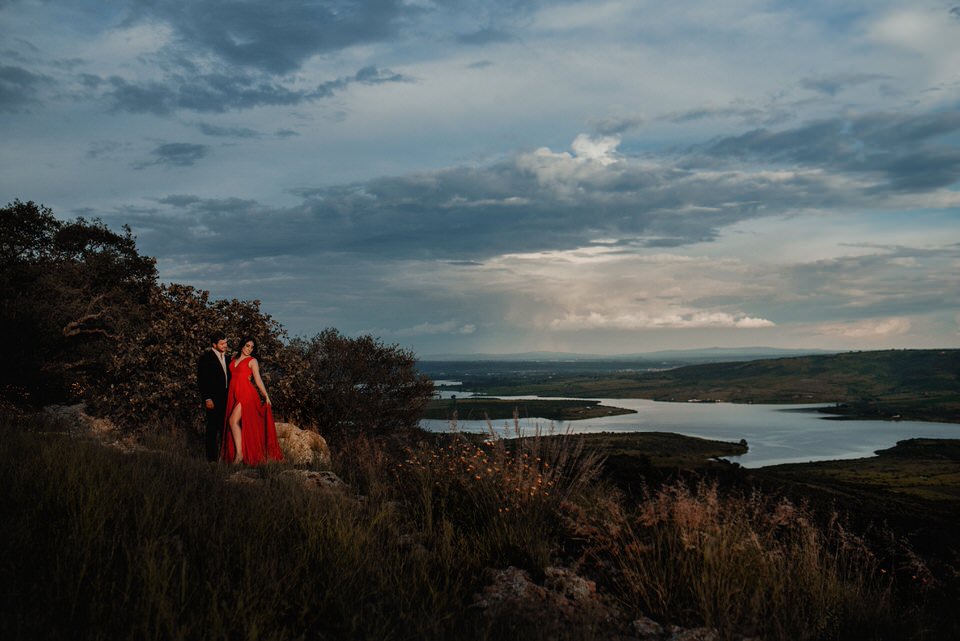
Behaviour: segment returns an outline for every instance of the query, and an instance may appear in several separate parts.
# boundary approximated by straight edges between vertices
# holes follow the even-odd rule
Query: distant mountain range
[[[742,347],[730,348],[712,347],[698,349],[666,350],[638,353],[611,355],[542,351],[500,354],[475,353],[471,354],[435,354],[421,356],[419,360],[425,362],[528,361],[526,362],[595,361],[708,362],[721,362],[742,361],[812,355],[818,355],[838,353],[834,351],[809,349],[788,349],[768,347]]]

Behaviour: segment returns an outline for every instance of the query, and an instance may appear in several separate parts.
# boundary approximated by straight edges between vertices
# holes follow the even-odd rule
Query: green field
[[[424,419],[453,420],[454,416],[459,420],[491,420],[512,419],[515,413],[520,418],[532,417],[566,421],[587,419],[633,413],[634,410],[601,405],[599,401],[585,400],[505,400],[490,398],[472,398],[468,399],[432,400],[425,410]]]
[[[662,401],[718,401],[742,403],[821,403],[839,405],[835,409],[852,418],[897,418],[951,422],[960,422],[960,350],[894,350],[785,358],[744,362],[695,365],[657,372],[580,374],[567,376],[553,374],[502,376],[497,380],[464,377],[464,388],[491,395],[528,395],[609,398],[644,398]]]

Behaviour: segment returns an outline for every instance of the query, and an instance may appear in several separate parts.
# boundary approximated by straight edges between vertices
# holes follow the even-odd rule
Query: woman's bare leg
[[[235,446],[235,459],[231,462],[237,464],[242,462],[243,458],[242,453],[242,436],[240,423],[242,415],[242,405],[238,403],[234,408],[229,418],[229,425]]]

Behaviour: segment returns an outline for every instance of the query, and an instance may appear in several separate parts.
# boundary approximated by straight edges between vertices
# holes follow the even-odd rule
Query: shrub
[[[397,487],[424,532],[433,532],[453,524],[471,538],[486,557],[498,559],[501,564],[514,564],[540,574],[560,543],[560,506],[591,486],[600,474],[600,458],[584,451],[582,442],[566,435],[552,438],[539,435],[509,441],[493,436],[486,439],[473,438],[453,432],[441,446],[424,443],[407,449],[406,459],[396,465]]]
[[[259,360],[264,364],[263,375],[269,387],[272,372],[280,365],[276,361],[283,352],[284,329],[268,315],[260,311],[259,301],[211,300],[208,292],[184,285],[171,284],[154,287],[149,296],[150,321],[147,325],[121,337],[122,348],[114,351],[102,381],[88,396],[94,411],[109,415],[128,431],[161,424],[198,427],[203,417],[196,385],[196,360],[203,349],[209,348],[209,337],[213,331],[225,331],[232,350],[237,349],[243,336],[252,335],[258,340]],[[282,414],[284,407],[278,405],[278,413]]]
[[[346,337],[333,328],[327,329],[310,339],[293,339],[282,351],[281,365],[283,372],[275,386],[279,406],[289,408],[291,418],[303,424],[318,426],[332,436],[354,433],[382,434],[415,426],[433,392],[433,382],[415,369],[416,358],[412,352],[395,345],[387,345],[372,336]]]
[[[824,526],[817,525],[809,511],[786,500],[774,501],[760,494],[722,496],[715,485],[702,483],[692,488],[678,481],[649,494],[633,520],[626,523],[609,548],[619,573],[617,586],[621,599],[632,611],[687,625],[705,625],[717,628],[725,639],[739,631],[770,639],[792,640],[882,638],[884,627],[895,625],[892,580],[863,539],[846,530],[836,517]]]

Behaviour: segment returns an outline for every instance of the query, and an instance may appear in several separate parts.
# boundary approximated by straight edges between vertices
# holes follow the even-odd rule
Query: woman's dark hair
[[[242,350],[247,342],[253,342],[253,350],[250,356],[255,358],[257,356],[258,348],[258,344],[256,340],[251,336],[245,336],[238,345],[237,352],[235,358],[239,358],[242,354]]]

